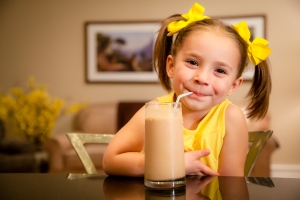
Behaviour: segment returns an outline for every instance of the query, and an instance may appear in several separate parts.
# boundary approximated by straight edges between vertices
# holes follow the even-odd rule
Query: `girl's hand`
[[[210,176],[219,176],[219,173],[215,172],[212,170],[207,166],[200,161],[199,158],[201,158],[210,154],[210,150],[208,149],[202,149],[204,150],[200,150],[188,152],[185,153],[185,169],[186,175],[191,175]]]

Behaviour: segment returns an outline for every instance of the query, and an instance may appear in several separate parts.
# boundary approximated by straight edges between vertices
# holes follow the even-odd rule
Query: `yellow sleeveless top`
[[[231,102],[226,98],[224,101],[212,108],[206,116],[202,120],[198,125],[198,127],[194,130],[189,130],[183,127],[184,140],[184,144],[185,152],[203,149],[206,148],[210,149],[211,153],[207,156],[200,159],[200,160],[214,171],[218,171],[219,156],[223,143],[223,139],[225,135],[225,112],[227,107]],[[174,91],[168,94],[157,98],[158,102],[174,102]]]

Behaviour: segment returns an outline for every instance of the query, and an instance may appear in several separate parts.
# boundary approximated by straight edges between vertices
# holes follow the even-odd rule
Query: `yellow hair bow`
[[[252,43],[250,41],[250,32],[247,23],[244,21],[234,25],[233,26],[235,29],[239,34],[248,44],[248,56],[250,60],[254,65],[258,65],[261,62],[267,59],[272,50],[267,46],[265,46],[269,43],[268,41],[264,39],[259,37],[254,39]]]
[[[169,33],[168,32],[167,36],[171,36],[179,31],[188,25],[193,22],[198,21],[205,19],[209,19],[210,17],[202,15],[204,14],[205,8],[200,5],[201,4],[195,3],[194,4],[187,14],[182,14],[181,16],[185,18],[188,21],[182,20],[172,22],[168,25],[168,29]]]

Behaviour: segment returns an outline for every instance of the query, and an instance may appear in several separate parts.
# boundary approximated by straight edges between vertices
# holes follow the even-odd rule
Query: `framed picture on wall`
[[[158,80],[156,72],[152,69],[152,58],[153,48],[159,26],[159,22],[87,22],[85,25],[86,62],[86,81],[89,83],[100,83],[107,82],[111,83],[116,82],[124,82],[128,83],[133,82],[157,82]]]
[[[86,22],[85,27],[86,63],[86,67],[85,74],[87,83],[153,83],[158,82],[157,74],[152,67],[152,58],[153,48],[160,24],[158,21],[152,21],[142,22],[135,21],[131,22]],[[253,16],[243,16],[219,17],[226,23],[232,25],[246,20],[251,33],[251,41],[257,37],[261,37],[266,38],[266,17],[263,15],[257,15]],[[244,80],[252,80],[254,72],[254,67],[250,61],[247,68],[247,69],[243,75]]]
[[[232,24],[236,24],[243,21],[246,21],[248,25],[251,35],[250,41],[252,42],[256,37],[261,37],[266,39],[266,16],[264,15],[257,15],[253,16],[227,17],[221,17],[222,20],[226,23],[232,25]],[[246,70],[243,75],[244,80],[252,80],[254,73],[254,66],[249,60],[249,63]]]

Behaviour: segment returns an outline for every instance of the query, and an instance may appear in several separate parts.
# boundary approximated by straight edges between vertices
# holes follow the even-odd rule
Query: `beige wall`
[[[4,91],[16,84],[23,84],[31,74],[39,81],[46,84],[52,95],[74,101],[102,102],[124,100],[148,100],[165,93],[158,84],[86,84],[84,79],[85,57],[83,24],[87,21],[94,20],[98,21],[105,20],[159,20],[173,13],[186,13],[195,0],[111,0],[107,1],[101,0],[0,0],[0,86]],[[273,164],[300,164],[300,81],[299,77],[300,71],[299,57],[300,53],[300,0],[260,0],[244,1],[238,0],[216,1],[202,0],[198,1],[207,9],[205,14],[213,16],[224,16],[262,14],[267,14],[267,37],[270,41],[270,47],[274,50],[270,57],[272,64],[273,89],[271,100],[270,111],[272,115],[272,128],[281,145],[280,150],[276,152],[273,158]],[[232,98],[234,100],[241,100],[246,93],[249,86],[246,82]]]

